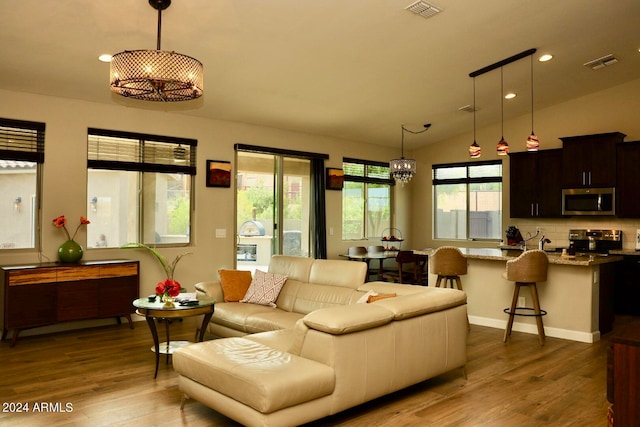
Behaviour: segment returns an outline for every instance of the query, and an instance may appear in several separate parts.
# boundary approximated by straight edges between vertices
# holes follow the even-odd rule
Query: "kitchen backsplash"
[[[544,247],[552,248],[559,247],[566,247],[569,245],[568,232],[571,229],[609,229],[622,230],[622,241],[623,249],[627,249],[631,250],[635,249],[635,242],[636,230],[640,228],[640,219],[621,219],[601,217],[569,217],[571,218],[547,219],[511,219],[505,227],[513,225],[519,228],[524,238],[526,239],[536,234],[536,227],[540,227],[541,231],[538,237],[527,242],[527,248],[537,248],[539,238],[544,236],[552,241]],[[503,230],[503,238],[506,242],[505,234]]]

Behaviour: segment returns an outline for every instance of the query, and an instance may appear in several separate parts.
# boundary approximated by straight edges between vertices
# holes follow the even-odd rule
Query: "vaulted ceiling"
[[[473,104],[473,81],[469,73],[528,49],[555,55],[549,63],[534,62],[534,108],[538,109],[640,78],[640,0],[440,0],[428,1],[440,11],[428,19],[405,10],[414,0],[175,0],[162,15],[162,49],[194,56],[205,65],[205,94],[200,100],[177,104],[135,103],[135,107],[178,111],[184,114],[267,126],[390,146],[399,145],[401,124],[417,130],[425,123],[433,123],[429,132],[411,139],[414,148],[472,130],[472,114],[458,109]],[[146,0],[3,0],[0,18],[0,88],[112,104],[128,104],[108,91],[109,64],[97,61],[100,54],[156,47],[157,13]],[[504,103],[505,119],[531,113],[531,63],[528,57],[503,67],[504,90],[518,92],[517,98]],[[476,99],[478,127],[501,120],[500,69],[476,77]],[[594,71],[582,64],[613,53],[618,62]]]

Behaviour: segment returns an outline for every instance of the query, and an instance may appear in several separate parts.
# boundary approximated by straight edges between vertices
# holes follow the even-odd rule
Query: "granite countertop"
[[[581,266],[590,266],[614,262],[623,261],[622,256],[618,254],[612,255],[588,255],[590,254],[576,256],[573,258],[563,257],[561,253],[553,252],[547,253],[550,264],[560,265]],[[515,258],[523,252],[518,249],[482,248],[459,248],[468,259],[490,260],[499,261],[507,261]],[[432,253],[433,249],[430,248],[418,251],[414,251],[414,253],[428,255]]]
[[[620,250],[609,250],[610,254],[615,255],[640,256],[640,250],[628,249],[622,249]]]

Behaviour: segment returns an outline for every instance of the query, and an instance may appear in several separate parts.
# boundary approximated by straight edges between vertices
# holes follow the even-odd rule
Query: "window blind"
[[[470,183],[502,182],[502,164],[501,160],[494,160],[490,161],[467,163],[457,163],[434,165],[432,167],[432,185],[447,184]]]
[[[390,176],[390,171],[389,164],[385,162],[381,162],[364,160],[344,157],[343,160],[343,169],[345,177],[345,181],[359,182],[394,185],[394,181]]]
[[[45,124],[36,122],[7,119],[0,119],[0,159],[7,160],[24,161],[44,163],[44,146]]]
[[[162,136],[105,130],[101,129],[88,128],[88,168],[148,172],[196,174],[196,154],[197,140]]]

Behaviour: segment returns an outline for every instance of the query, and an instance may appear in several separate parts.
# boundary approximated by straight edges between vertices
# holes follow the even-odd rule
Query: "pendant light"
[[[532,58],[533,55],[538,49],[532,48],[477,70],[470,73],[469,77],[474,78],[474,104],[475,102],[475,79],[476,77],[500,68],[501,74],[501,89],[500,93],[501,105],[501,117],[502,135],[500,140],[497,145],[497,154],[503,156],[509,154],[509,146],[504,137],[504,92],[503,67],[511,63],[515,62],[528,56]],[[479,146],[475,140],[475,104],[474,106],[474,142],[469,148],[470,155],[473,159],[472,152],[475,153],[476,147],[479,151]],[[532,102],[532,136],[536,142],[537,138],[533,132],[533,100]],[[533,95],[533,80],[531,80],[531,90]],[[533,67],[531,73],[533,75]]]
[[[424,124],[425,129],[421,131],[412,131],[405,128],[404,125],[401,125],[402,132],[401,141],[401,159],[392,159],[389,164],[391,176],[393,177],[395,181],[403,186],[411,180],[416,171],[416,159],[405,159],[404,154],[404,135],[405,131],[414,134],[419,134],[425,132],[430,128],[431,124]]]
[[[500,140],[497,145],[497,155],[502,156],[509,154],[509,146],[504,137],[504,99],[503,92],[504,94],[503,83],[503,67],[500,67],[501,75],[501,89],[500,93],[501,105],[501,131],[502,135]]]
[[[531,126],[532,128],[531,133],[526,142],[526,147],[527,151],[538,151],[539,147],[539,140],[537,136],[534,132],[534,105],[533,98],[534,94],[533,81],[533,56],[530,56],[531,62],[531,75],[530,79],[531,83]]]
[[[481,147],[477,144],[476,135],[476,80],[474,76],[473,81],[473,123],[474,139],[473,143],[469,146],[469,154],[470,158],[481,158]]]

